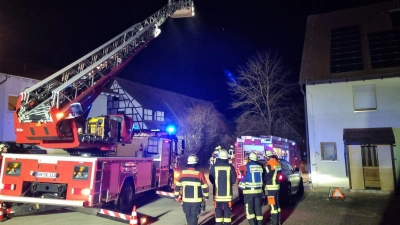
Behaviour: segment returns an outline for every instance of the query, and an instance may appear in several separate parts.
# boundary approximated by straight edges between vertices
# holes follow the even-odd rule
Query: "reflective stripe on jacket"
[[[190,167],[184,170],[183,170],[176,184],[174,195],[177,198],[182,190],[182,202],[189,202],[193,203],[198,202],[202,202],[204,198],[208,198],[209,196],[208,185],[205,177],[203,172],[199,171],[192,167]]]
[[[266,183],[265,190],[279,190],[280,188],[280,184],[278,178],[278,174],[282,173],[281,172],[281,166],[279,162],[274,158],[272,158],[268,160],[265,168],[266,172],[265,175],[265,179]]]
[[[211,167],[209,175],[209,179],[212,184],[213,184],[214,192],[214,200],[217,201],[232,201],[233,197],[232,187],[235,182],[236,182],[237,176],[234,168],[230,163],[229,165],[228,160],[224,160],[220,159],[219,160],[216,164]]]
[[[255,194],[262,193],[263,182],[264,170],[263,166],[259,163],[255,161],[249,161],[246,165],[246,169],[245,174],[242,180],[239,185],[239,188],[243,189],[243,194]]]

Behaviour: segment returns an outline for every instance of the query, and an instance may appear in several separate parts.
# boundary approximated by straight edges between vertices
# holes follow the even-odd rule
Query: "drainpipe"
[[[309,134],[308,123],[307,106],[307,100],[305,90],[304,90],[306,88],[306,82],[304,85],[304,89],[303,88],[301,82],[300,84],[300,89],[303,95],[304,101],[305,120],[306,132],[306,147],[307,161],[308,173],[309,183],[312,183],[311,174],[310,154],[309,141]]]
[[[1,83],[0,81],[0,85],[7,81],[8,78],[7,75],[3,75],[5,76],[5,81],[4,79]]]

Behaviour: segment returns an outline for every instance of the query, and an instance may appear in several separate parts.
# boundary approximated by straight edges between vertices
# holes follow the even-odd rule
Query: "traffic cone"
[[[3,206],[3,202],[0,201],[0,221],[3,221],[5,218],[3,214],[4,211]]]
[[[136,206],[134,206],[132,211],[130,223],[129,225],[138,225],[138,219],[136,210]]]

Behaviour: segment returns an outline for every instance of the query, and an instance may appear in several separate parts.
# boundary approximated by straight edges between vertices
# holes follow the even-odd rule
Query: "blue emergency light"
[[[169,127],[168,125],[166,129],[168,133],[169,135],[170,133],[170,135],[175,133],[176,129],[173,125],[169,125]]]

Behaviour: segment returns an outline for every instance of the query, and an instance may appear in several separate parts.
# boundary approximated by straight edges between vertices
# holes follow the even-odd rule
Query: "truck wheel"
[[[132,182],[130,181],[125,181],[125,182],[121,190],[118,201],[118,209],[122,212],[127,214],[132,212],[133,203],[134,193],[134,187]]]

